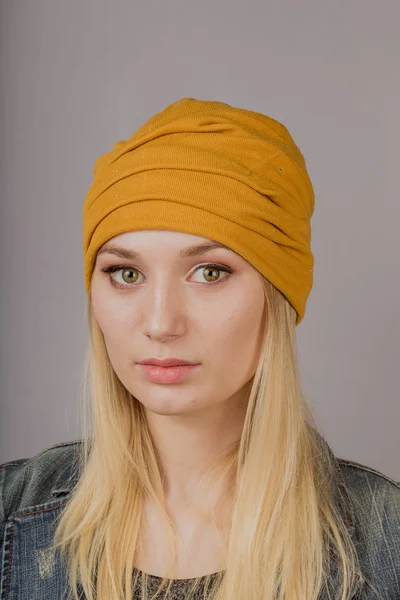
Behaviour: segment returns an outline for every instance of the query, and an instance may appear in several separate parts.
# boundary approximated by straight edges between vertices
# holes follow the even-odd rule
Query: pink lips
[[[192,365],[197,363],[190,362],[183,359],[177,358],[169,358],[163,359],[151,358],[141,360],[139,364],[150,364],[157,365],[163,367],[175,366],[180,365]]]
[[[159,365],[138,363],[146,378],[150,381],[158,383],[174,383],[182,379],[195,369],[201,365],[198,364],[188,364],[186,365],[182,364],[164,367]]]

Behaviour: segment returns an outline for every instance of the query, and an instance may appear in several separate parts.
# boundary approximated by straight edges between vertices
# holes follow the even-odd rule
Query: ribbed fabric
[[[183,98],[153,116],[126,140],[116,142],[112,150],[98,157],[94,166],[94,178],[83,205],[83,244],[85,289],[89,292],[91,276],[99,248],[112,237],[133,230],[158,229],[179,231],[212,239],[228,246],[243,257],[280,290],[297,312],[297,326],[303,318],[307,299],[312,288],[314,259],[311,249],[311,219],[314,209],[314,193],[303,156],[285,126],[269,116],[215,101]]]

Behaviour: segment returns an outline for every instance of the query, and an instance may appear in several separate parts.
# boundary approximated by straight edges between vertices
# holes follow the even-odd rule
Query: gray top
[[[186,597],[188,592],[192,585],[195,578],[191,578],[187,579],[173,579],[170,590],[170,596],[171,600],[184,600]],[[155,593],[162,580],[162,577],[148,574],[148,585],[147,589],[149,598]],[[133,600],[140,600],[140,588],[143,571],[138,570],[139,574],[136,587],[135,587],[133,595]],[[194,596],[194,598],[199,600],[203,598],[204,584],[207,576],[205,574],[201,579],[201,584]],[[168,583],[168,581],[165,587],[157,596],[156,600],[164,598]],[[219,572],[211,574],[211,584],[215,579],[215,577]]]

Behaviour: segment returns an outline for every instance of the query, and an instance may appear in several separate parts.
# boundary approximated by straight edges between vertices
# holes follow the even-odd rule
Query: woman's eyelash
[[[102,268],[99,270],[105,273],[110,275],[110,279],[112,279],[111,274],[119,271],[132,269],[141,273],[141,271],[135,267],[130,265],[110,265],[112,266]],[[199,265],[194,272],[195,272],[199,269],[204,269],[208,267],[214,268],[220,271],[226,272],[232,275],[233,271],[231,268],[215,263],[208,263],[203,265]],[[113,283],[118,287],[123,288],[132,286],[129,283],[119,284],[114,281],[113,279]],[[209,285],[213,285],[221,283],[225,279],[228,277],[223,278],[213,282],[205,282]]]

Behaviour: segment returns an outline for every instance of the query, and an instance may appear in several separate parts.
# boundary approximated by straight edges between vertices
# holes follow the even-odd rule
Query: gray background
[[[148,0],[126,2],[98,0],[3,0],[1,7],[1,250],[1,393],[0,462],[30,456],[54,444],[79,438],[77,406],[87,334],[81,231],[82,204],[91,181],[94,160],[120,139],[126,139],[149,117],[183,96],[221,101],[267,114],[284,123],[304,154],[316,194],[316,207],[312,221],[315,280],[303,321],[297,329],[303,384],[320,426],[336,455],[367,464],[400,481],[399,390],[399,149],[400,119],[399,36],[400,6],[397,0],[310,1]]]

